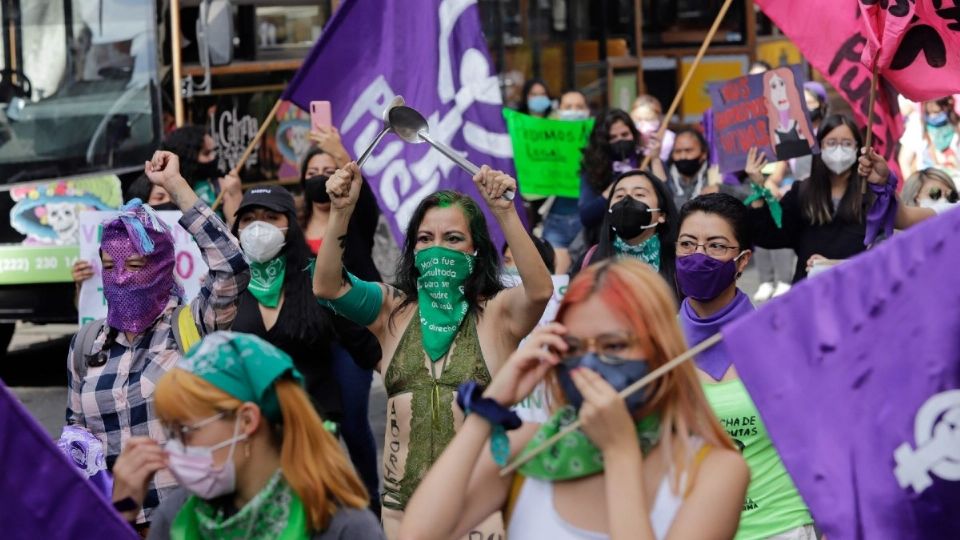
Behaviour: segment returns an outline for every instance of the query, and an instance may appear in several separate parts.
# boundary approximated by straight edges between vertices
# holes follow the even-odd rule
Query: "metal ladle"
[[[402,96],[396,95],[391,101],[382,113],[382,118],[384,125],[373,141],[368,146],[361,155],[357,162],[358,168],[362,168],[364,163],[370,155],[375,147],[379,144],[382,139],[392,128],[389,118],[390,112],[395,108],[404,106],[405,102]]]
[[[401,105],[388,110],[388,121],[391,128],[400,138],[409,143],[418,144],[426,142],[471,175],[471,177],[479,173],[479,167],[442,142],[435,140],[430,137],[426,119],[417,111],[410,107]],[[511,190],[504,192],[503,197],[509,200],[514,200],[515,192]]]

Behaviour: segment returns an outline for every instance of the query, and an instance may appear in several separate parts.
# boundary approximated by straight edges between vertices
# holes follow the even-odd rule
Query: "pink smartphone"
[[[311,124],[313,129],[316,130],[320,128],[328,128],[332,126],[332,120],[331,103],[328,101],[311,101],[310,106]]]

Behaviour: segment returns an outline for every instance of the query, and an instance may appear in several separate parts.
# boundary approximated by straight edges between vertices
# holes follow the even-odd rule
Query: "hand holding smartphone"
[[[311,127],[313,131],[317,131],[322,128],[326,129],[332,127],[332,118],[331,103],[328,101],[311,101],[310,105]]]

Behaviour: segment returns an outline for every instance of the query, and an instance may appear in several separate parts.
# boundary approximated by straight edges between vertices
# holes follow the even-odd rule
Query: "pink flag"
[[[872,72],[860,61],[867,41],[861,15],[859,3],[838,2],[834,0],[757,0],[755,2],[796,45],[810,64],[822,73],[851,106],[857,121],[863,126],[867,123]],[[874,148],[883,155],[894,170],[899,170],[896,158],[897,143],[903,133],[904,125],[899,111],[895,91],[881,79],[873,115]],[[909,0],[885,0],[884,5],[904,3]],[[951,53],[957,55],[956,48]]]
[[[862,62],[871,71],[875,60],[879,65],[879,73],[907,98],[918,101],[942,98],[960,91],[960,0],[859,0],[867,42],[863,49]]]

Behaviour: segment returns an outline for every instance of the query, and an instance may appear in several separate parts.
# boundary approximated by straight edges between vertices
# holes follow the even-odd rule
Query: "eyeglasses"
[[[188,435],[226,416],[227,412],[220,412],[216,414],[191,425],[184,425],[174,424],[164,427],[164,431],[167,439],[171,440],[175,439],[184,444]]]
[[[720,242],[709,242],[705,244],[700,244],[690,240],[684,240],[676,242],[677,252],[678,255],[690,255],[696,252],[698,248],[703,247],[706,254],[711,257],[716,258],[724,257],[728,251],[740,249],[736,246],[729,246]]]
[[[837,139],[827,139],[823,141],[823,147],[828,149],[832,149],[837,147],[841,147],[845,149],[855,149],[857,145],[856,141],[848,139],[839,140]]]
[[[622,333],[609,333],[587,338],[579,338],[572,336],[562,336],[567,346],[566,352],[552,351],[560,357],[564,363],[577,358],[591,351],[595,352],[602,362],[612,365],[619,365],[627,361],[620,356],[631,347],[639,343],[639,338],[630,334]]]

